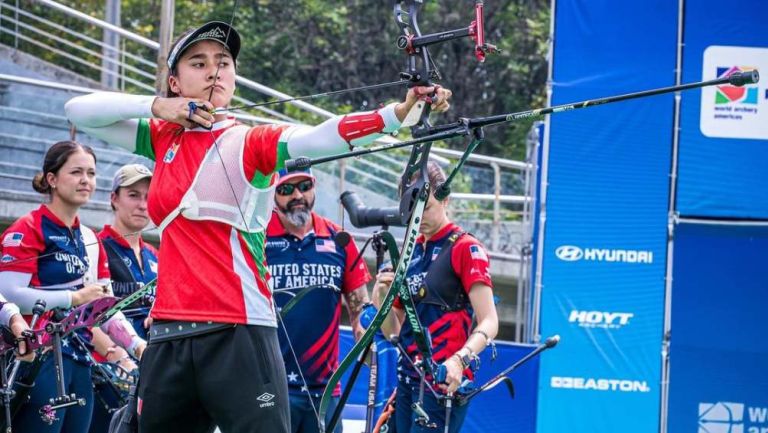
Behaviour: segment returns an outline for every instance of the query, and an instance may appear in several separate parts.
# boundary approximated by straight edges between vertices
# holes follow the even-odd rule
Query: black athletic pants
[[[142,358],[138,405],[140,433],[194,433],[212,432],[217,424],[223,433],[288,433],[290,428],[287,379],[277,337],[277,329],[263,326],[239,326],[203,335],[156,343],[150,343]]]

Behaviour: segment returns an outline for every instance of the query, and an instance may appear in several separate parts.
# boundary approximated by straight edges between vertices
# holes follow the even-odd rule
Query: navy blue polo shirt
[[[360,260],[353,269],[349,268],[359,253],[354,241],[343,247],[338,246],[334,241],[341,228],[312,212],[313,230],[301,239],[287,233],[277,215],[273,213],[266,232],[265,254],[271,277],[276,305],[280,308],[305,287],[322,284],[331,284],[340,288],[342,293],[349,293],[366,284],[371,278],[364,260]],[[309,292],[282,321],[291,344],[282,328],[278,332],[281,350],[286,367],[289,391],[293,393],[302,393],[304,384],[300,376],[305,377],[310,393],[319,395],[338,366],[338,345],[341,310],[341,294],[327,288],[316,288]],[[299,364],[290,349],[292,345]],[[341,391],[337,385],[336,395]]]

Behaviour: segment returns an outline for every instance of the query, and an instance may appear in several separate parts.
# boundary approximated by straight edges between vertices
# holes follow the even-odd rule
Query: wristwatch
[[[463,370],[467,369],[470,365],[471,359],[470,355],[465,355],[461,356],[457,353],[456,352],[453,356],[457,358],[460,362],[462,369]]]
[[[472,359],[470,355],[464,355],[460,357],[460,358],[463,370],[469,368],[471,363]]]

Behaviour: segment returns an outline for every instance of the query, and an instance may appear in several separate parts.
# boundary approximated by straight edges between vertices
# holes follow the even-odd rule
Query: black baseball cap
[[[236,60],[241,44],[241,40],[237,31],[227,23],[216,21],[211,21],[199,27],[187,35],[176,44],[173,49],[168,55],[167,64],[172,71],[185,50],[195,43],[204,40],[210,40],[218,42],[227,48],[234,61]]]

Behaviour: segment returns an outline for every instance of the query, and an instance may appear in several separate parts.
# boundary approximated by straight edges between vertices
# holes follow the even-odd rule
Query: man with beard
[[[359,322],[360,314],[364,305],[369,302],[366,284],[371,278],[363,260],[354,263],[359,251],[354,242],[337,242],[336,238],[341,230],[337,225],[313,212],[316,179],[308,169],[289,173],[281,169],[275,190],[275,209],[267,228],[266,257],[272,279],[276,305],[281,308],[291,299],[304,290],[306,294],[282,319],[279,340],[286,371],[289,390],[292,433],[313,433],[318,431],[317,410],[321,395],[331,375],[338,368],[338,336],[341,312],[341,299],[343,295],[355,336],[359,337],[364,331]],[[329,418],[334,411],[340,392],[338,385],[334,393],[335,399],[328,411]],[[335,432],[341,432],[340,423]]]

